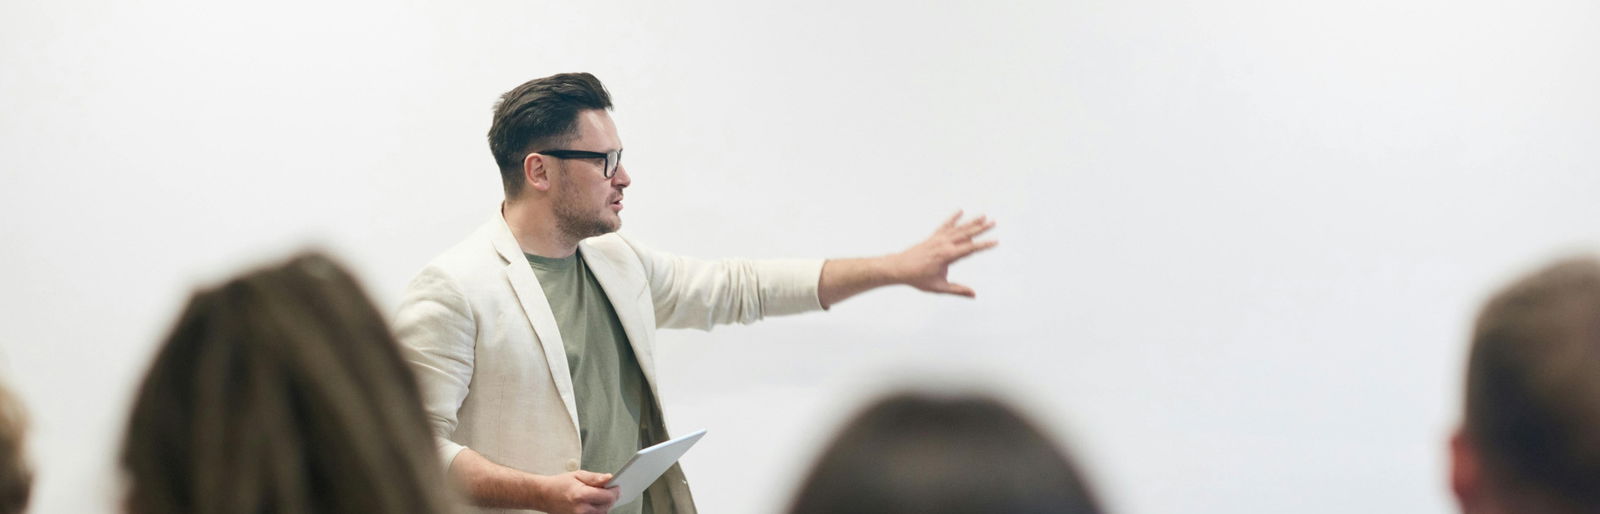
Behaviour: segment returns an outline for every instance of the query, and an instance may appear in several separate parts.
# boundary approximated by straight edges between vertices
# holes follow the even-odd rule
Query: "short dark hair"
[[[1555,263],[1505,288],[1487,303],[1476,322],[1467,371],[1464,432],[1480,454],[1485,474],[1517,501],[1562,507],[1578,513],[1600,510],[1600,259],[1576,258]]]
[[[385,322],[352,277],[329,258],[312,254],[241,276],[194,295],[149,370],[135,398],[120,462],[131,480],[125,510],[137,514],[179,512],[200,514],[249,513],[450,513],[454,503],[426,421],[420,390]]]
[[[583,110],[612,109],[611,97],[601,82],[591,73],[563,73],[529,81],[503,94],[495,105],[492,125],[488,133],[489,144],[500,170],[506,195],[509,199],[519,194],[524,183],[522,165],[525,156],[537,146],[564,144],[577,134],[577,118]]]
[[[999,400],[982,396],[943,397],[914,393],[901,393],[880,400],[857,415],[826,449],[800,490],[789,512],[793,514],[966,514],[993,513],[1054,514],[1090,514],[1100,512],[1096,502],[1064,452],[1029,421]]]

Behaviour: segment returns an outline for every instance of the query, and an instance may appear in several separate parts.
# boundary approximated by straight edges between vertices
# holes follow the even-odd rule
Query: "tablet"
[[[704,428],[693,433],[640,450],[617,471],[613,474],[613,478],[606,484],[606,488],[620,488],[620,495],[614,506],[625,505],[639,498],[645,489],[668,469],[707,432]]]

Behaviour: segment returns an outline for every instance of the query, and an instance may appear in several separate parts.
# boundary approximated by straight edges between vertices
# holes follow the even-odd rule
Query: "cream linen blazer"
[[[503,218],[498,213],[470,236],[429,263],[408,286],[395,318],[396,334],[421,386],[425,409],[442,459],[447,466],[461,450],[469,447],[500,465],[548,476],[578,469],[582,453],[574,394],[561,335],[542,288]],[[769,316],[821,310],[817,292],[822,260],[701,260],[653,252],[617,233],[581,241],[581,256],[610,300],[635,353],[656,404],[661,405],[655,376],[654,337],[657,327],[710,329],[717,324],[750,323]],[[672,512],[686,514],[696,512],[683,473],[676,466],[662,477],[672,491]],[[484,512],[530,512],[534,511],[480,510]]]

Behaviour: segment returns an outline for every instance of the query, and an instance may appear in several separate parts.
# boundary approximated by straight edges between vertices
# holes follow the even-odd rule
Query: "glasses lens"
[[[604,174],[605,178],[610,178],[614,176],[620,163],[621,152],[620,148],[619,150],[606,154]]]

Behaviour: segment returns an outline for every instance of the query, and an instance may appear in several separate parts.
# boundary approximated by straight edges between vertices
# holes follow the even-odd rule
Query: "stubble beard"
[[[597,213],[584,209],[581,200],[572,194],[564,194],[557,197],[554,207],[557,228],[565,237],[574,242],[589,238],[614,232],[620,228],[620,217],[614,221],[603,213]],[[604,205],[602,209],[609,209],[609,205]]]

